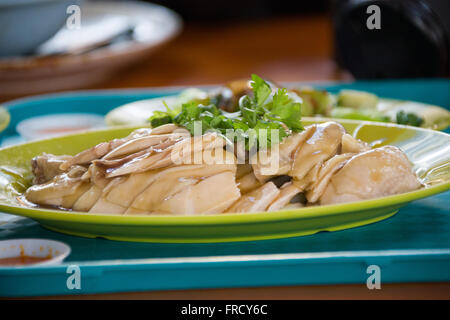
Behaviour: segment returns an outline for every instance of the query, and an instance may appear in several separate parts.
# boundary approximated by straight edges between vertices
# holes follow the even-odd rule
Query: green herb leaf
[[[257,106],[262,106],[266,101],[270,95],[272,91],[272,90],[269,84],[264,81],[263,79],[258,76],[254,74],[253,73],[251,77],[252,79],[251,86],[253,90],[255,101]]]
[[[165,112],[155,111],[153,115],[149,120],[152,127],[153,128],[158,127],[165,124],[172,123],[173,123],[173,117],[166,113]]]
[[[396,115],[396,120],[398,124],[402,124],[406,125],[417,126],[419,127],[424,121],[422,118],[413,113],[407,113],[403,111],[399,111]]]
[[[273,117],[274,116],[282,122],[290,129],[294,131],[301,131],[303,128],[301,124],[301,105],[299,102],[295,102],[292,98],[290,98],[285,88],[280,88],[275,94],[273,98],[272,104],[269,116]]]

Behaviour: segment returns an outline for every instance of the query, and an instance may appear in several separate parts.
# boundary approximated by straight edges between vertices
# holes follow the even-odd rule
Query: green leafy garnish
[[[400,124],[408,125],[420,127],[424,121],[422,118],[413,113],[407,113],[403,111],[399,111],[396,115],[396,121],[399,125]]]
[[[253,73],[251,77],[252,79],[251,86],[253,90],[254,94],[254,99],[257,106],[263,106],[267,99],[270,95],[272,91],[270,86],[263,79],[258,76],[254,74]]]
[[[167,112],[156,112],[149,120],[153,127],[168,123],[174,123],[188,129],[192,135],[198,134],[194,130],[196,124],[201,124],[201,134],[213,130],[225,135],[231,130],[234,134],[234,140],[242,139],[245,143],[245,148],[249,150],[254,148],[258,149],[268,147],[275,143],[279,143],[285,137],[293,132],[302,131],[301,118],[301,103],[290,96],[287,89],[281,88],[274,93],[270,85],[260,77],[253,74],[251,78],[252,95],[245,95],[239,99],[239,111],[230,114],[219,108],[215,104],[203,105],[195,101],[183,104],[181,110],[175,111],[166,107]]]
[[[150,125],[154,128],[165,124],[172,123],[174,118],[180,111],[180,109],[178,108],[171,109],[166,103],[164,100],[163,103],[166,109],[166,111],[154,111],[152,116],[149,119]]]
[[[294,100],[290,98],[287,92],[287,89],[283,88],[278,90],[273,97],[272,105],[268,116],[275,120],[277,118],[286,125],[293,131],[301,131],[303,128],[300,121],[301,117],[301,104],[298,102],[294,102]]]

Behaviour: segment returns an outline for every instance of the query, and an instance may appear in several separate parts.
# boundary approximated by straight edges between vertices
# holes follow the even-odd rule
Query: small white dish
[[[175,106],[178,100],[176,96],[170,96],[166,97],[147,99],[131,102],[114,109],[109,112],[105,117],[106,124],[110,126],[119,125],[142,126],[149,126],[149,123],[148,119],[153,115],[155,111],[166,111],[164,104],[165,102],[171,109]]]
[[[33,140],[46,138],[69,134],[93,129],[97,129],[105,126],[104,118],[100,115],[79,113],[68,113],[66,114],[58,114],[34,117],[22,121],[17,124],[16,129],[20,136],[26,140]]]
[[[47,259],[36,263],[13,265],[0,265],[0,268],[5,267],[20,267],[49,265],[61,263],[70,253],[71,251],[70,247],[65,243],[57,241],[45,239],[13,239],[9,240],[4,240],[0,241],[0,259],[20,257],[47,258]]]

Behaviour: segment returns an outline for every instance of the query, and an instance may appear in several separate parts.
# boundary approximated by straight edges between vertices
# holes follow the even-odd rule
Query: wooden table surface
[[[239,78],[247,78],[253,73],[278,81],[323,81],[349,79],[347,75],[336,68],[332,58],[333,51],[330,20],[327,16],[289,16],[216,25],[210,24],[187,24],[179,37],[156,54],[111,80],[98,86],[102,88],[142,87],[153,86],[182,85],[214,84],[222,83]]]
[[[297,286],[266,287],[254,288],[197,289],[198,290],[178,290],[122,293],[78,295],[72,295],[32,298],[39,300],[45,299],[68,300],[83,300],[87,299],[92,300],[330,300],[357,300],[361,299],[370,300],[401,300],[405,299],[436,300],[446,300],[450,299],[450,283],[408,283],[404,284],[382,284],[380,289],[368,290],[365,284],[337,285]]]
[[[348,80],[352,77],[337,69],[332,58],[333,51],[330,22],[327,16],[290,16],[224,24],[187,24],[177,39],[143,61],[123,71],[105,82],[89,88],[93,89],[212,84],[222,83],[239,78],[246,78],[252,73],[277,81],[325,81]],[[65,296],[59,298],[122,299],[132,298],[165,299],[322,299],[330,298],[339,299],[371,298],[398,299],[403,298],[450,299],[450,283],[436,283],[434,284],[384,284],[381,290],[369,290],[363,285],[282,287],[270,288],[248,288],[152,292],[140,293],[122,293],[103,295]]]

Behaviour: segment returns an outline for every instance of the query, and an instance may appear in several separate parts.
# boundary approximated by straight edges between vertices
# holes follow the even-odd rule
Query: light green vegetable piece
[[[334,102],[331,94],[324,90],[320,90],[314,89],[310,87],[303,87],[294,91],[303,99],[302,112],[302,116],[323,115],[328,115],[331,110],[332,106]]]
[[[347,107],[357,109],[372,109],[376,110],[379,98],[374,94],[368,92],[352,90],[341,90],[337,98],[337,106],[341,107]]]
[[[334,108],[331,112],[331,117],[336,118],[346,119],[361,120],[371,121],[388,122],[390,119],[379,111],[371,109],[359,109],[344,107]]]
[[[377,109],[390,118],[392,122],[396,122],[397,114],[401,112],[408,114],[414,114],[424,120],[419,126],[436,130],[444,130],[450,126],[450,111],[438,106],[418,102],[389,99],[381,99]]]

